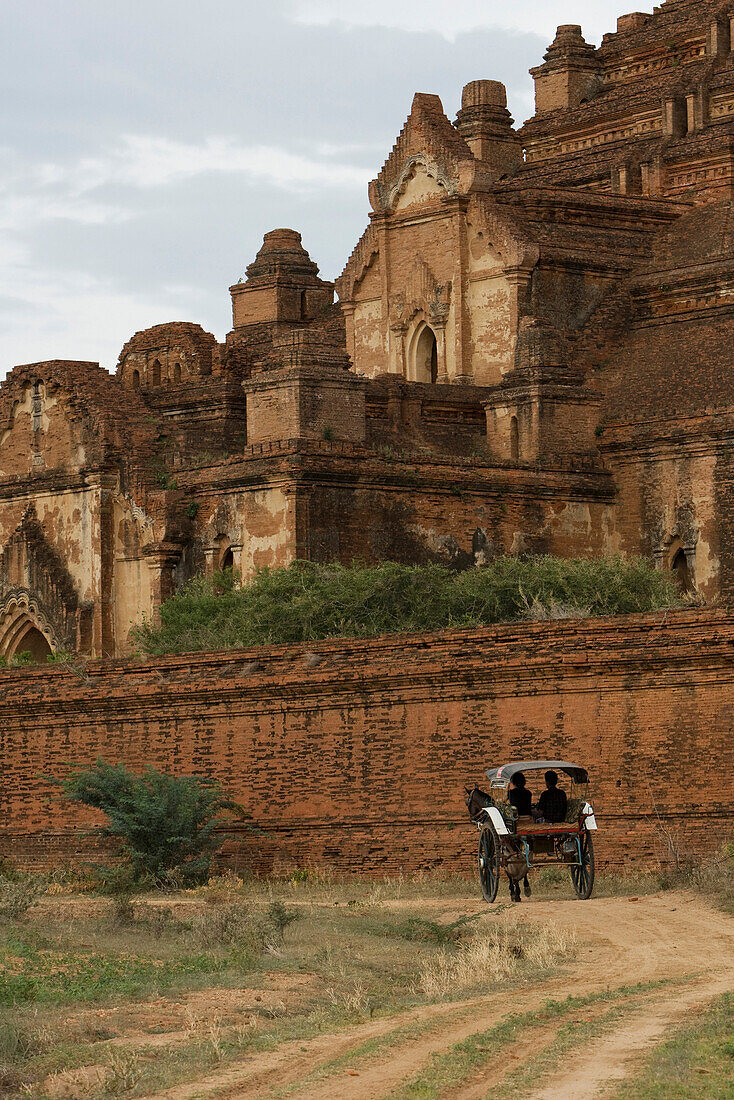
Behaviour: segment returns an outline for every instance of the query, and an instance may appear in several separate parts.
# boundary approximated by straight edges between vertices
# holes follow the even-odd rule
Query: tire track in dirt
[[[257,1055],[224,1072],[150,1096],[145,1100],[188,1100],[213,1094],[228,1100],[261,1100],[300,1080],[304,1084],[289,1094],[296,1100],[377,1100],[423,1070],[433,1053],[445,1051],[469,1036],[489,1030],[509,1015],[542,1007],[543,1001],[574,995],[583,996],[628,985],[698,975],[695,988],[682,996],[680,991],[663,993],[645,1015],[650,1024],[649,1043],[662,1034],[679,1013],[734,987],[734,920],[691,895],[675,893],[638,898],[601,898],[588,901],[531,901],[512,911],[518,921],[556,922],[576,930],[580,947],[564,978],[541,982],[532,989],[523,987],[509,1008],[505,990],[459,1003],[432,1005],[307,1041],[288,1042],[273,1051]],[[587,1093],[569,1093],[575,1075],[564,1069],[563,1081],[547,1085],[561,1091],[537,1094],[537,1100],[554,1100],[591,1097],[636,1027],[627,1023],[597,1043],[585,1069],[579,1063],[579,1075],[587,1072]],[[429,1026],[428,1034],[381,1047],[352,1077],[348,1067],[331,1072],[327,1065],[372,1038],[384,1037],[409,1024]],[[468,898],[465,911],[492,912]],[[601,1062],[595,1053],[609,1043],[608,1065]],[[322,1070],[329,1074],[322,1080],[303,1081]],[[458,908],[455,899],[444,906],[447,912]],[[603,1077],[592,1081],[594,1066]]]
[[[621,1083],[640,1062],[644,1055],[661,1041],[670,1028],[681,1022],[691,1011],[705,1007],[716,997],[734,988],[733,974],[729,973],[720,980],[677,995],[674,1001],[668,1001],[650,1007],[604,1037],[595,1042],[593,1052],[571,1058],[567,1061],[562,1074],[556,1074],[542,1087],[532,1093],[529,1100],[593,1100],[614,1083]]]

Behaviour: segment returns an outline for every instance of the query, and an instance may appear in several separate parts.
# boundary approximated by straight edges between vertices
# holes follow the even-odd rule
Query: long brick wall
[[[0,672],[0,752],[2,761],[0,855],[26,866],[47,866],[90,857],[99,843],[88,832],[95,819],[58,801],[44,776],[63,776],[73,764],[87,764],[101,754],[109,761],[217,776],[268,836],[243,835],[227,844],[224,857],[236,866],[279,870],[325,863],[336,869],[384,873],[440,867],[472,873],[476,835],[466,818],[463,784],[482,783],[485,767],[508,759],[562,756],[588,764],[600,828],[598,852],[603,862],[644,865],[666,856],[662,823],[684,853],[702,853],[734,835],[734,613],[719,611],[519,626],[284,647],[133,662],[97,663],[77,672],[60,666]]]

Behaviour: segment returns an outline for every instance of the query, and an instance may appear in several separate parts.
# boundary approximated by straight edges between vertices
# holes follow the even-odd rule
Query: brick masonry
[[[599,822],[598,853],[602,863],[648,866],[666,857],[660,821],[672,832],[684,855],[701,854],[734,837],[734,613],[706,611],[393,637],[168,658],[144,663],[125,661],[92,663],[75,671],[61,666],[2,671],[0,855],[27,867],[47,867],[92,856],[100,845],[89,833],[94,817],[57,801],[45,776],[64,776],[73,764],[87,765],[99,755],[140,769],[147,763],[177,773],[215,775],[267,833],[264,838],[243,834],[227,844],[222,858],[234,867],[283,871],[296,866],[327,865],[341,871],[379,874],[437,868],[472,873],[476,837],[463,805],[463,785],[482,782],[485,767],[503,759],[564,756],[588,764]]]

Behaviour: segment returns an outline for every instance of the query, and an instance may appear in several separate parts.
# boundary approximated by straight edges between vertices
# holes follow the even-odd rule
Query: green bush
[[[337,636],[373,636],[386,633],[429,631],[452,627],[474,627],[525,618],[560,618],[587,615],[598,616],[644,612],[674,605],[677,601],[670,577],[642,559],[609,558],[565,560],[548,557],[502,557],[486,567],[457,573],[439,565],[416,567],[388,562],[378,566],[296,563],[287,568],[259,571],[251,581],[239,588],[232,570],[209,578],[196,578],[160,607],[160,625],[144,624],[133,635],[143,651],[152,654],[227,649],[267,644],[300,643]]]
[[[217,781],[198,776],[171,776],[148,766],[140,777],[121,764],[111,765],[100,758],[93,767],[74,771],[64,780],[51,780],[69,800],[101,810],[110,822],[99,830],[100,835],[120,840],[125,864],[108,872],[108,877],[123,889],[135,884],[166,885],[170,884],[183,885],[205,881],[208,877],[212,857],[224,839],[218,830],[228,820],[223,815],[242,814],[241,808],[226,797]]]

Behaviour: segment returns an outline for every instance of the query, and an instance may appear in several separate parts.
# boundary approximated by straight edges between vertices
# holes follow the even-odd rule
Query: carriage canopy
[[[552,760],[529,761],[508,763],[498,767],[488,769],[486,773],[494,789],[505,789],[514,775],[519,772],[552,770],[565,773],[576,783],[583,784],[588,783],[588,771],[583,767],[566,761]]]

